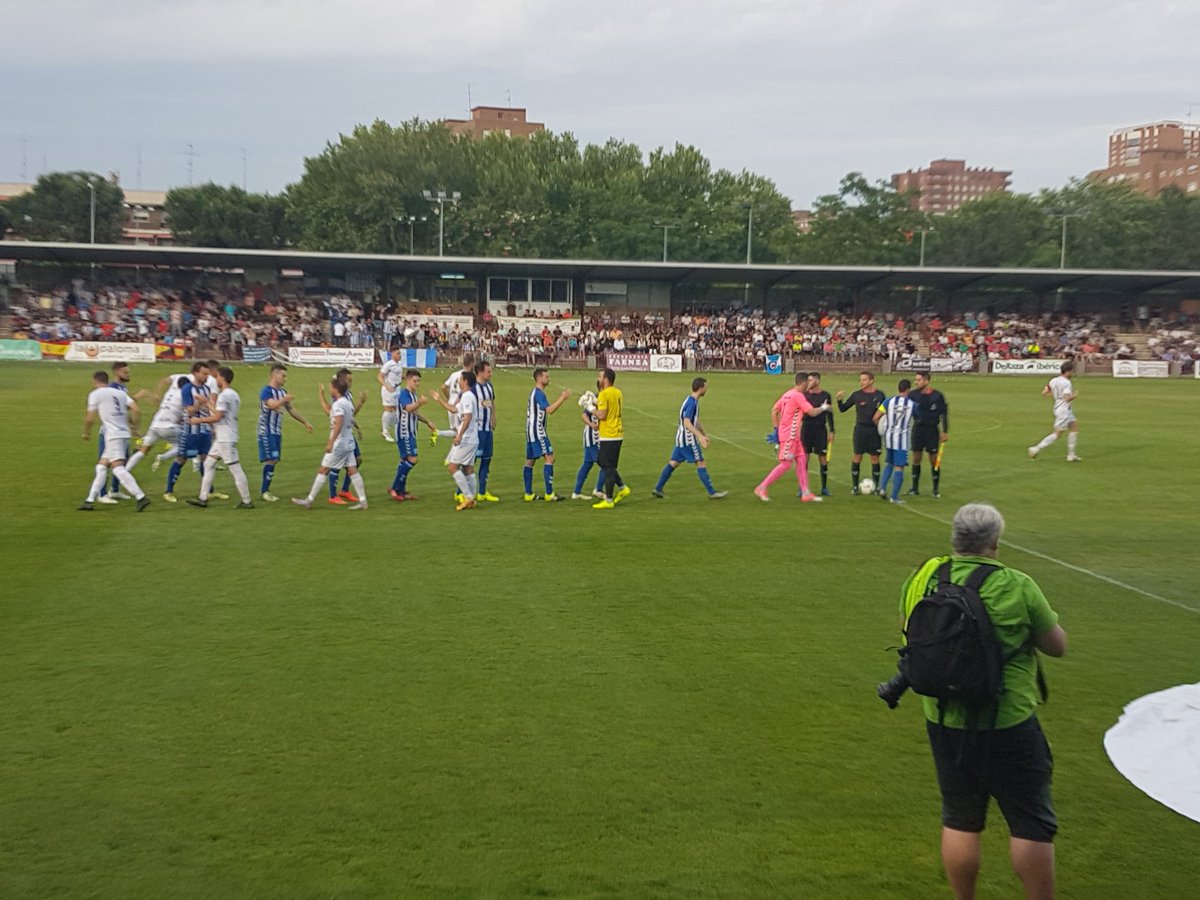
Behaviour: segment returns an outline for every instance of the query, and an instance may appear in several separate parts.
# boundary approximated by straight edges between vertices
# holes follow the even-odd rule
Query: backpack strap
[[[936,571],[936,581],[939,588],[946,585],[952,584],[951,573],[951,560],[947,559],[947,561],[940,565]]]
[[[991,574],[1001,567],[990,564],[979,564],[967,579],[963,586],[971,589],[979,594],[982,585]]]

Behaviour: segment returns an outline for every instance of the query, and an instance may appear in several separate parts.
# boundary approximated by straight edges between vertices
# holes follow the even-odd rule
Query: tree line
[[[1170,188],[1152,199],[1127,187],[1079,179],[1035,195],[994,193],[938,217],[920,212],[888,183],[849,172],[834,191],[815,200],[805,233],[795,227],[790,202],[771,180],[753,173],[716,168],[696,147],[679,145],[645,154],[635,145],[620,141],[582,145],[570,134],[538,133],[526,141],[495,133],[480,141],[453,136],[442,124],[414,120],[395,126],[381,121],[359,126],[304,161],[303,177],[276,195],[211,184],[172,189],[165,203],[177,244],[226,248],[285,248],[338,252],[436,255],[442,228],[446,255],[655,260],[667,253],[669,260],[720,263],[752,262],[827,265],[919,265],[946,266],[1110,268],[1200,269],[1200,198]],[[96,241],[111,242],[119,236],[123,212],[121,188],[90,172],[42,175],[32,191],[0,205],[0,226],[33,240],[89,240],[91,191],[96,193]],[[424,192],[459,195],[444,205],[444,222]]]

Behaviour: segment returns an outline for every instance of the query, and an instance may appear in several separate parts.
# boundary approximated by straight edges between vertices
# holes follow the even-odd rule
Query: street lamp
[[[748,211],[747,239],[746,264],[749,265],[752,263],[752,243],[753,215],[754,207],[752,202],[743,202],[739,205]]]
[[[928,227],[919,229],[920,237],[919,260],[919,267],[923,268],[925,264],[926,240],[927,234],[935,229]],[[923,282],[918,285],[917,308],[920,309],[923,304]]]
[[[674,223],[660,223],[656,222],[653,227],[663,229],[663,262],[668,262],[668,233],[670,229],[679,227]]]
[[[422,195],[430,203],[436,202],[439,207],[439,256],[444,256],[444,206],[447,201],[456,206],[461,198],[461,193],[457,191],[449,192],[442,190],[437,191],[423,190]]]
[[[1074,210],[1062,208],[1046,210],[1046,214],[1055,217],[1061,217],[1062,223],[1060,250],[1060,269],[1065,269],[1067,241],[1067,219],[1074,217],[1084,217],[1091,211],[1086,208],[1082,208]]]
[[[409,256],[414,255],[414,234],[415,222],[427,222],[427,216],[422,216],[418,217],[413,215],[397,217],[397,221],[408,225],[410,232],[410,249]]]

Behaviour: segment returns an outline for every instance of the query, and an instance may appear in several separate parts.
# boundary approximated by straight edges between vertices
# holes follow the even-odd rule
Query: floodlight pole
[[[678,225],[673,223],[654,223],[654,228],[661,228],[663,231],[663,255],[662,260],[665,264],[668,260],[668,233],[670,229],[678,227]]]
[[[442,190],[435,191],[425,190],[421,193],[428,202],[436,202],[439,207],[439,257],[444,255],[444,206],[447,201],[456,206],[461,198],[461,193],[457,191],[449,192]]]

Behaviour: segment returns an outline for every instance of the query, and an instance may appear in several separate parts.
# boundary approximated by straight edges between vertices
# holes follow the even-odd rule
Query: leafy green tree
[[[1067,268],[1141,268],[1144,263],[1153,226],[1155,200],[1121,183],[1114,184],[1086,179],[1074,179],[1061,189],[1041,191],[1037,199],[1045,213],[1054,220],[1057,231],[1053,254],[1045,254],[1035,261],[1035,265],[1055,267],[1062,261],[1062,217],[1067,216],[1066,263]]]
[[[263,194],[251,194],[236,186],[226,187],[209,183],[198,186],[173,189],[167,195],[165,204],[177,242],[199,246],[225,248],[271,249],[286,245],[285,222],[285,205],[282,197]]]
[[[94,190],[95,218],[95,242],[100,243],[114,243],[120,235],[124,212],[124,194],[120,187],[95,173],[79,171],[49,173],[39,177],[32,190],[9,200],[6,205],[12,227],[25,238],[37,241],[60,241],[88,243],[91,237],[91,215]]]
[[[1146,244],[1143,264],[1146,268],[1176,270],[1200,270],[1200,240],[1196,239],[1200,232],[1200,196],[1185,193],[1175,188],[1168,188],[1158,196],[1152,211],[1152,225]]]
[[[1042,204],[1028,195],[995,192],[972,201],[932,221],[927,238],[926,265],[973,267],[1025,267],[1048,264],[1058,248],[1054,222],[1048,217]]]
[[[915,265],[919,260],[919,250],[913,238],[920,229],[928,227],[929,217],[913,208],[908,196],[900,194],[886,181],[871,183],[859,172],[851,172],[842,179],[837,193],[820,196],[814,204],[810,233],[802,243],[803,261],[816,264],[847,265]]]

